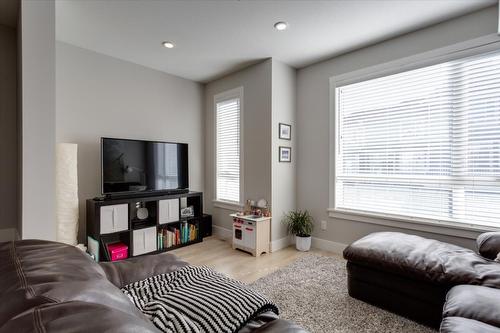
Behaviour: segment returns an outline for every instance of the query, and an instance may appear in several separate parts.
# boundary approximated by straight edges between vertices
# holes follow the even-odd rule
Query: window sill
[[[478,226],[470,225],[448,222],[423,219],[406,219],[403,217],[392,217],[379,215],[370,213],[366,213],[341,209],[327,208],[329,217],[334,218],[352,221],[393,227],[440,234],[449,236],[453,236],[471,239],[476,239],[477,235],[484,232],[493,231],[498,231],[498,228],[483,226]]]
[[[233,211],[237,211],[241,210],[244,206],[243,204],[230,202],[221,201],[217,200],[213,200],[213,206],[215,207]]]

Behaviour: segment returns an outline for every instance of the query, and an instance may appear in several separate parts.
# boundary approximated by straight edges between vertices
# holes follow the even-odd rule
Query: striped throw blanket
[[[186,266],[176,271],[151,277],[125,286],[121,289],[141,311],[152,320],[156,327],[165,332],[171,333],[178,332],[221,332],[236,332],[254,317],[263,312],[272,311],[278,314],[277,306],[258,293],[239,282],[229,278],[206,267]]]

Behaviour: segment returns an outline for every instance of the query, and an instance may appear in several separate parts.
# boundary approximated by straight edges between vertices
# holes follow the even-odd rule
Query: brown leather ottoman
[[[403,233],[387,232],[381,232],[369,235],[353,243],[344,250],[344,258],[347,259],[348,287],[349,295],[432,327],[439,328],[442,317],[442,311],[447,292],[455,285],[464,284],[473,284],[494,287],[500,286],[500,272],[498,263],[493,262],[482,257],[471,250],[450,244]]]

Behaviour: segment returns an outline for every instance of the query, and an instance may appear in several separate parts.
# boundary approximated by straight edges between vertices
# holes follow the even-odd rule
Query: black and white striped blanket
[[[168,333],[181,332],[221,332],[236,332],[250,320],[259,314],[268,311],[278,312],[277,306],[257,292],[237,281],[229,278],[206,267],[186,266],[176,271],[151,277],[125,286],[121,289],[141,311],[161,330]]]

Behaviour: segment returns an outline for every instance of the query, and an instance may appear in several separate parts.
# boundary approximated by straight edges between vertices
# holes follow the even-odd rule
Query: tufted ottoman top
[[[344,258],[350,262],[369,267],[378,270],[392,273],[418,280],[435,283],[441,285],[473,284],[500,288],[500,264],[482,257],[471,250],[450,244],[409,234],[394,232],[378,232],[366,236],[354,242],[344,250]]]

